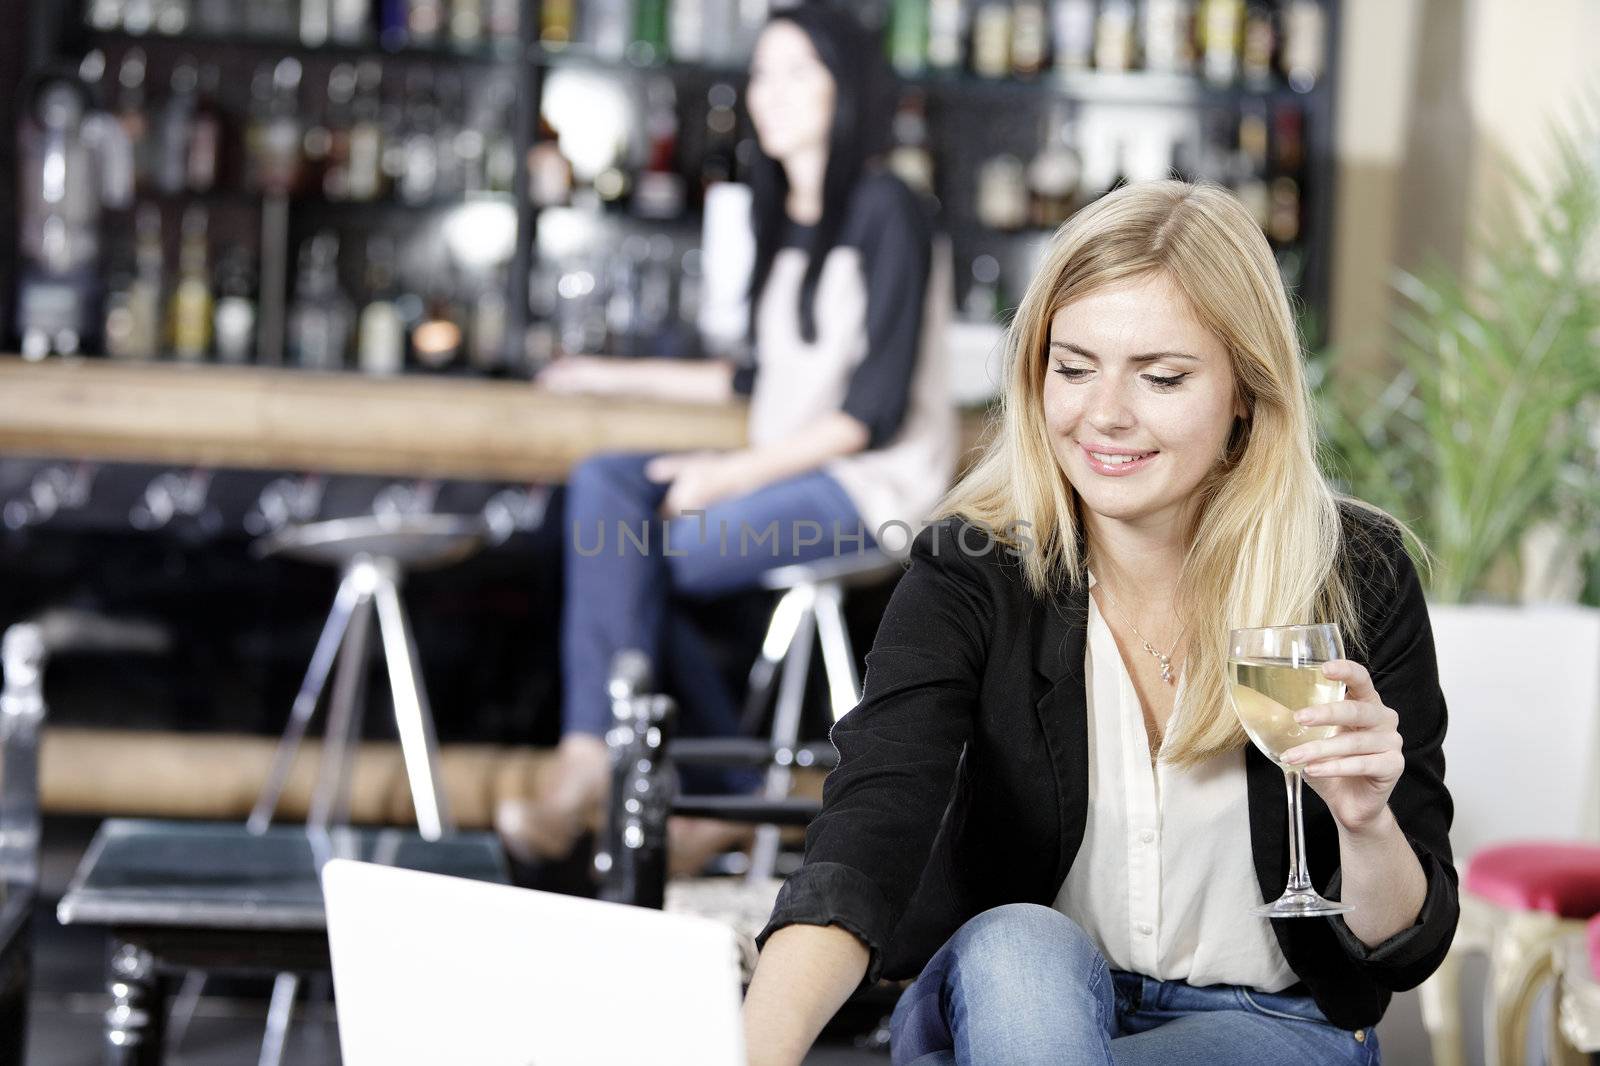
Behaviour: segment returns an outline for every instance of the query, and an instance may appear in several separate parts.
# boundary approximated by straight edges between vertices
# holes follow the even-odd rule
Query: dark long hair
[[[869,160],[888,148],[896,83],[885,59],[879,36],[866,28],[855,15],[816,1],[777,11],[768,22],[787,21],[804,31],[835,82],[836,94],[824,179],[822,212],[807,249],[808,263],[802,282],[798,310],[802,337],[808,344],[816,340],[815,295],[824,260],[838,241],[851,196]],[[761,150],[758,142],[750,176],[755,253],[749,296],[750,310],[748,337],[753,343],[758,301],[784,237],[788,181],[781,164]]]

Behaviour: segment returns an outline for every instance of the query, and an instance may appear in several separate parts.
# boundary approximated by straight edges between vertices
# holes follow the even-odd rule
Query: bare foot
[[[570,855],[577,841],[586,830],[598,828],[604,817],[604,807],[610,781],[610,754],[602,739],[575,733],[562,739],[554,762],[535,797],[502,800],[495,812],[495,826],[509,854],[521,861],[558,860]]]

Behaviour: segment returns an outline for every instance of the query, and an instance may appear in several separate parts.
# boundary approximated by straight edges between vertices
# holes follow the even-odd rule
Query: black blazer
[[[1017,558],[1000,547],[981,555],[985,534],[949,517],[919,533],[867,660],[864,698],[831,731],[841,762],[825,781],[823,810],[807,830],[805,864],[786,881],[758,944],[787,923],[836,924],[858,936],[872,951],[866,980],[915,976],[955,930],[980,911],[1015,901],[1051,905],[1080,847],[1087,813],[1087,710],[1083,668],[1088,610],[1085,589],[1043,601],[1028,592]],[[1339,918],[1272,920],[1285,959],[1331,1023],[1354,1030],[1377,1023],[1394,992],[1416,986],[1439,965],[1458,921],[1457,879],[1448,838],[1453,806],[1443,781],[1446,716],[1423,591],[1394,525],[1343,505],[1344,557],[1357,594],[1363,636],[1346,654],[1365,663],[1383,700],[1398,713],[1407,764],[1389,804],[1427,875],[1427,895],[1416,924],[1375,947],[1365,947]],[[1288,879],[1287,822],[1282,772],[1252,746],[1246,746],[1250,838],[1263,899],[1276,899]],[[1304,813],[1310,873],[1325,897],[1340,896],[1336,826],[1321,800],[1307,787]]]

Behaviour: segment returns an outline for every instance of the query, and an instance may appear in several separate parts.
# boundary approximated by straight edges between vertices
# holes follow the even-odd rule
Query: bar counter
[[[101,461],[505,481],[560,481],[573,464],[598,451],[738,448],[746,439],[744,402],[712,405],[554,394],[526,382],[414,376],[383,378],[281,369],[75,359],[28,363],[16,357],[0,357],[0,454]]]

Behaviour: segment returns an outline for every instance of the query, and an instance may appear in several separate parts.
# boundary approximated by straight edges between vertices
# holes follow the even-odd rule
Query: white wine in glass
[[[1303,726],[1294,720],[1296,711],[1344,699],[1345,684],[1322,676],[1322,664],[1345,656],[1337,625],[1317,624],[1231,630],[1228,666],[1231,698],[1238,718],[1255,746],[1284,771],[1290,819],[1290,880],[1281,898],[1257,908],[1254,912],[1265,917],[1307,917],[1346,913],[1350,906],[1322,898],[1311,884],[1305,858],[1300,769],[1282,763],[1281,753],[1300,744],[1328,738],[1338,730],[1333,726]]]

